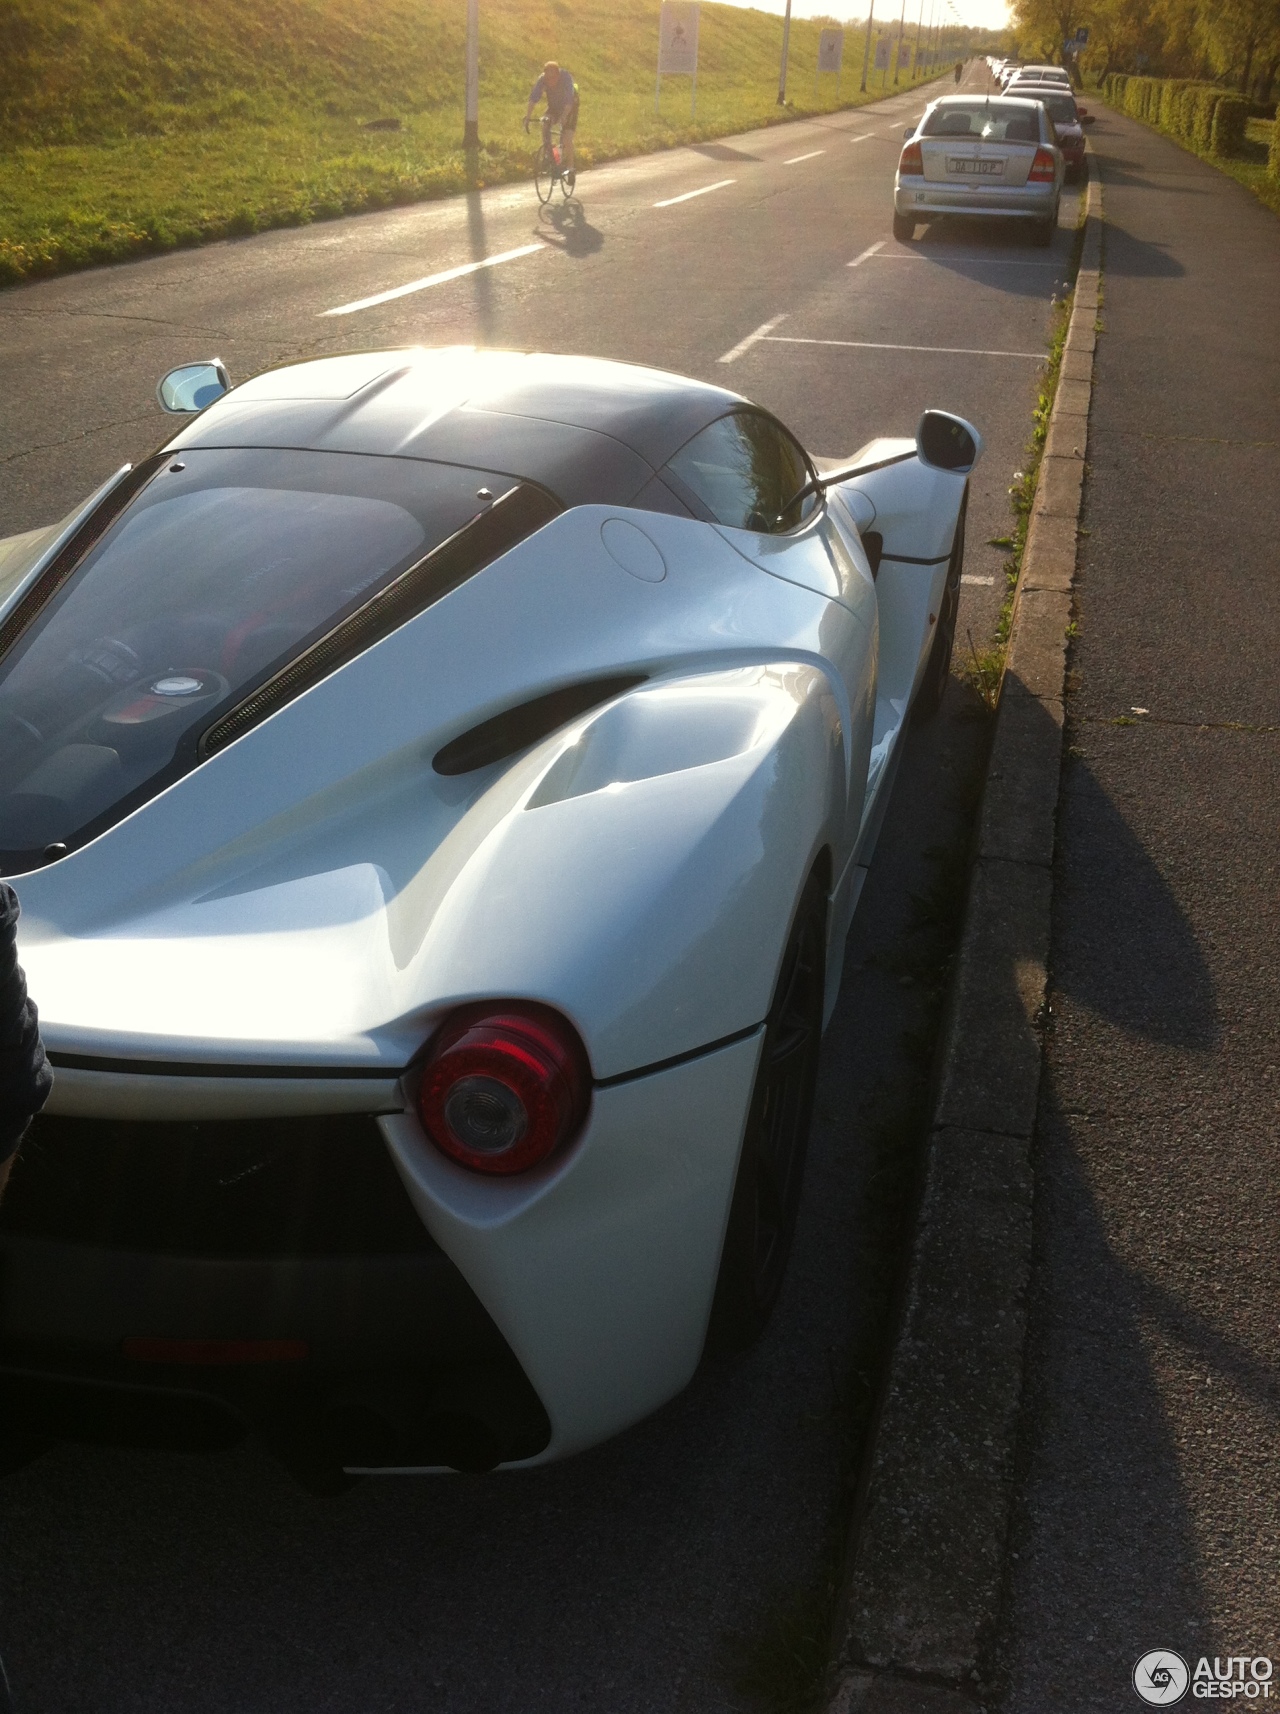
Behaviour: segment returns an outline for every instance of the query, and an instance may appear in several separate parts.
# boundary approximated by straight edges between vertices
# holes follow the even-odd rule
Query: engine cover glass
[[[49,845],[79,845],[196,764],[199,735],[210,722],[485,508],[476,491],[495,482],[492,473],[418,461],[309,451],[190,450],[146,484],[0,663],[0,865],[10,874],[39,861]]]

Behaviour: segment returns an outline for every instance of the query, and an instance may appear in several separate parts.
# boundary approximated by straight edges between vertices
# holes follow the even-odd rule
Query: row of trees
[[[1271,104],[1280,74],[1280,0],[1014,0],[1011,33],[1023,58],[1042,52],[1060,58],[1063,42],[1072,39],[1081,26],[1089,28],[1089,43],[1081,57],[1082,68],[1098,77],[1114,71],[1165,77],[1185,77],[1228,83],[1254,102]]]

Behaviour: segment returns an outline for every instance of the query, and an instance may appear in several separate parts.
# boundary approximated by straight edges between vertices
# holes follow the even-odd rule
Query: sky
[[[962,23],[994,29],[1003,28],[1009,22],[1009,6],[1006,0],[952,0]],[[792,0],[792,15],[796,17],[829,16],[840,18],[866,14],[865,0]],[[723,0],[727,4],[748,5],[756,9],[781,15],[785,10],[785,0]],[[902,9],[896,0],[877,0],[876,13],[893,11],[895,15]],[[908,0],[908,12],[918,10],[915,0]]]

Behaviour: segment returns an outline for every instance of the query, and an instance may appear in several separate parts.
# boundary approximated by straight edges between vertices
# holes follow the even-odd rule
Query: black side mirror
[[[938,468],[961,473],[967,472],[975,466],[982,451],[982,441],[979,432],[964,420],[950,413],[936,410],[926,410],[920,420],[916,437],[918,455],[922,462]]]
[[[185,365],[168,372],[157,386],[157,397],[162,408],[169,414],[194,414],[204,409],[230,390],[231,384],[228,372],[219,358],[204,362]]]

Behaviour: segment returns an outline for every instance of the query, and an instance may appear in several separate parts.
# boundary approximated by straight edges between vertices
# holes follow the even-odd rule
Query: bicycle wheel
[[[551,200],[555,186],[555,164],[554,157],[549,147],[541,147],[535,155],[534,166],[534,181],[539,203],[544,206]]]

